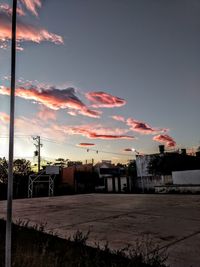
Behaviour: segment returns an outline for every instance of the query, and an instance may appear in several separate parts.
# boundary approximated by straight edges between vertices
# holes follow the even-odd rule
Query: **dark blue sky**
[[[57,88],[64,88],[72,86],[78,90],[77,94],[81,100],[89,105],[84,96],[85,92],[102,91],[126,100],[126,105],[116,108],[102,108],[103,113],[100,119],[90,118],[80,116],[72,117],[63,110],[57,111],[55,124],[71,124],[75,125],[97,123],[107,127],[118,128],[127,128],[126,124],[110,119],[111,115],[121,115],[126,119],[131,117],[155,127],[171,129],[168,133],[176,142],[178,147],[185,147],[189,148],[200,145],[199,126],[200,111],[199,106],[200,92],[199,88],[200,82],[200,2],[195,0],[79,0],[57,1],[50,0],[42,2],[42,7],[38,11],[38,18],[29,14],[23,20],[44,28],[63,37],[64,45],[57,45],[46,42],[38,44],[27,42],[22,43],[23,51],[17,53],[17,78],[53,85]],[[159,143],[152,140],[153,135],[142,135],[132,131],[127,134],[132,134],[138,138],[134,141],[126,140],[91,140],[96,144],[96,148],[118,152],[129,146],[134,147],[146,153],[155,152]],[[35,117],[40,106],[26,99],[17,98],[16,110],[18,116]],[[9,66],[10,52],[8,48],[0,50],[0,68],[1,86],[6,83],[3,77],[9,75],[10,68]],[[89,140],[84,136],[66,136],[69,143]],[[0,96],[0,111],[8,112],[6,96]],[[47,153],[51,153],[51,147]],[[10,1],[0,1],[2,3]]]

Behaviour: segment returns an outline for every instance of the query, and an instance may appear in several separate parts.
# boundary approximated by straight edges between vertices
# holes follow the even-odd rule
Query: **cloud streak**
[[[149,134],[153,134],[151,135],[157,134],[159,133],[168,131],[168,129],[162,128],[154,128],[147,124],[147,123],[130,118],[128,118],[126,122],[129,127],[130,125],[130,130],[135,131],[133,132],[138,132],[138,133],[147,135]]]
[[[36,117],[39,118],[39,119],[44,121],[53,120],[55,121],[56,119],[56,112],[53,110],[42,107],[40,111],[36,114]]]
[[[117,121],[125,122],[126,121],[124,117],[120,115],[115,115],[111,116],[111,118]]]
[[[108,108],[119,107],[124,106],[126,103],[127,102],[123,99],[112,95],[105,92],[89,92],[85,94],[86,97],[92,104],[93,102],[92,106],[97,108],[102,107]]]
[[[21,0],[21,1],[26,7],[30,12],[36,16],[38,16],[37,8],[39,8],[43,5],[42,4],[41,0]]]
[[[17,31],[16,35],[18,47],[19,47],[21,51],[24,48],[20,47],[20,43],[26,41],[30,42],[39,43],[38,44],[45,41],[54,43],[55,44],[63,44],[64,42],[62,37],[56,34],[50,32],[44,28],[40,28],[27,23],[25,23],[19,18],[18,17],[17,27]],[[11,15],[9,11],[9,7],[8,5],[6,10],[4,5],[1,9],[1,5],[0,7],[0,26],[1,24],[0,31],[0,46],[6,48],[7,44],[11,38]]]
[[[116,128],[117,129],[104,128],[100,126],[96,125],[81,125],[83,126],[78,126],[67,128],[65,130],[68,134],[72,135],[77,134],[77,135],[81,135],[90,139],[101,139],[108,140],[125,139],[130,140],[135,139],[135,137],[130,135],[126,135],[127,130],[126,129],[122,129]]]
[[[37,118],[28,118],[21,116],[15,119],[16,132],[31,135],[37,135],[41,133],[43,137],[51,137],[58,138],[64,140],[68,136],[79,135],[85,137],[89,139],[112,140],[122,139],[133,140],[134,136],[129,135],[125,134],[129,131],[127,129],[115,128],[115,129],[103,127],[99,124],[77,125],[69,125],[57,124],[49,120],[45,122]],[[5,113],[1,112],[0,115],[0,120],[3,125],[8,125],[9,120],[9,116]],[[83,143],[88,145],[92,143],[85,142]]]
[[[175,147],[176,145],[176,143],[174,139],[168,135],[156,135],[158,136],[154,136],[153,139],[155,141],[166,144],[167,147]]]
[[[12,14],[12,9],[8,4],[4,3],[2,4],[0,4],[0,11],[3,12],[7,13],[7,15],[11,16]],[[19,7],[17,7],[17,15],[20,16],[25,16],[25,12]]]
[[[133,149],[129,148],[126,148],[122,151],[129,152],[133,152]]]
[[[35,101],[53,110],[65,109],[69,109],[71,111],[75,111],[74,115],[75,114],[79,114],[90,117],[95,118],[99,118],[102,112],[97,110],[92,110],[87,107],[76,95],[75,89],[73,88],[69,88],[63,89],[63,90],[52,87],[48,89],[34,87],[34,86],[29,87],[31,88],[26,88],[22,87],[16,88],[16,96],[20,97],[24,99]],[[0,94],[5,95],[9,95],[10,93],[10,89],[3,86],[0,86]]]
[[[77,145],[77,146],[84,147],[96,146],[95,145],[94,143],[80,143],[78,144]]]

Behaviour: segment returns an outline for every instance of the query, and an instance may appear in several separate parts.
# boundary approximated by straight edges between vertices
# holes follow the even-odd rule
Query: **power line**
[[[48,142],[59,144],[64,144],[74,147],[78,149],[82,149],[88,151],[86,152],[92,151],[97,153],[101,152],[100,153],[112,154],[114,155],[127,156],[132,156],[132,154],[127,155],[122,153],[114,152],[107,151],[96,149],[91,148],[79,147],[73,144],[66,142],[59,142],[55,140],[47,138],[43,138],[42,136],[42,140]]]
[[[125,154],[117,152],[112,152],[103,150],[95,149],[91,148],[79,147],[71,143],[66,142],[64,141],[65,142],[60,142],[56,140],[44,137],[40,136],[42,137],[40,137],[43,142],[48,142],[62,145],[65,144],[74,148],[79,149],[86,150],[88,152],[93,151],[91,152],[101,153],[114,155],[121,156],[129,157],[133,155],[131,154]],[[15,138],[21,138],[26,137],[33,138],[33,135],[15,135]],[[0,136],[0,138],[6,138],[9,136]]]

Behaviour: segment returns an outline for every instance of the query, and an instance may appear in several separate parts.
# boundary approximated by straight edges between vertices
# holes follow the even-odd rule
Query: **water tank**
[[[181,150],[181,155],[186,155],[186,149],[184,148],[182,149]]]

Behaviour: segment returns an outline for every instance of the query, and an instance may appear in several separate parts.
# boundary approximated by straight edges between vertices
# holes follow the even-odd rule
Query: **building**
[[[200,158],[197,152],[196,156],[187,155],[186,149],[182,149],[179,151],[169,152],[165,152],[164,146],[159,146],[159,153],[155,154],[147,155],[136,155],[137,178],[136,185],[140,192],[168,192],[172,189],[177,192],[182,192],[183,188],[179,188],[182,184],[181,179],[185,180],[184,185],[186,190],[186,184],[190,185],[194,175],[197,175],[195,170],[200,170]],[[193,184],[193,192],[199,190],[198,185],[200,182],[199,178],[195,176],[196,182],[196,188],[195,190]],[[175,177],[175,173],[180,173],[178,174],[179,180],[179,185],[176,181]],[[187,179],[182,177],[185,177],[183,172],[187,172]],[[176,187],[176,190],[173,188]]]
[[[130,190],[131,178],[126,175],[126,171],[124,167],[116,166],[109,161],[103,161],[99,163],[98,163],[94,166],[94,170],[98,175],[99,179],[99,183],[97,187],[96,185],[96,190],[99,191],[118,193],[129,192]]]

